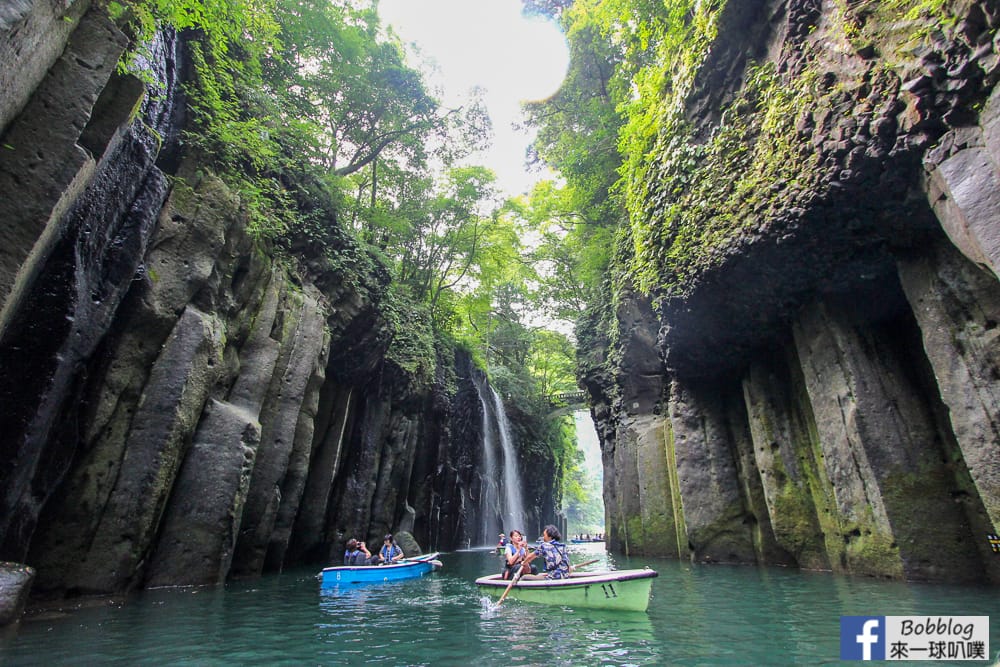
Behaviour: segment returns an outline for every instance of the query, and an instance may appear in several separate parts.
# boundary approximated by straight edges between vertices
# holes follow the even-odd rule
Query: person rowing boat
[[[544,573],[535,574],[531,573],[523,573],[520,578],[525,580],[540,579],[562,579],[569,576],[571,566],[565,545],[561,541],[561,535],[558,529],[553,525],[548,525],[543,529],[542,542],[534,553],[528,555],[524,560],[524,564],[529,564],[540,554],[544,560]]]
[[[498,601],[497,606],[501,604],[519,580],[557,580],[570,578],[571,570],[575,569],[570,563],[565,545],[561,541],[561,535],[558,529],[553,525],[548,525],[543,529],[542,543],[535,551],[527,555],[521,562],[521,567],[517,570]],[[530,571],[532,561],[541,554],[545,564],[545,572],[540,574]],[[598,559],[594,559],[580,565],[592,564]]]

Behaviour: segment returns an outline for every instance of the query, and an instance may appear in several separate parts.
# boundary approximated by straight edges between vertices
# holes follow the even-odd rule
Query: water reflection
[[[839,664],[839,616],[850,614],[919,615],[996,615],[996,589],[914,585],[770,568],[703,566],[641,558],[608,557],[599,545],[574,545],[570,551],[575,562],[599,558],[593,569],[609,566],[621,569],[651,566],[658,570],[648,613],[628,613],[562,608],[510,600],[490,610],[473,583],[476,577],[499,571],[499,558],[489,550],[441,555],[444,569],[421,578],[388,584],[321,588],[313,570],[268,577],[258,582],[205,589],[165,589],[138,594],[125,605],[104,603],[59,617],[52,615],[25,622],[16,638],[0,639],[0,663],[7,665],[92,664],[223,665],[263,664],[272,665],[466,665],[746,665]],[[1000,624],[993,618],[991,652],[1000,650]]]

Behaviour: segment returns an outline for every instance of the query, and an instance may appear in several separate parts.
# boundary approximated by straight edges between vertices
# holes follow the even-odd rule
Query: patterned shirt
[[[561,579],[569,576],[569,563],[566,551],[566,546],[562,543],[554,540],[549,542],[543,541],[538,548],[545,560],[545,577],[548,579]]]

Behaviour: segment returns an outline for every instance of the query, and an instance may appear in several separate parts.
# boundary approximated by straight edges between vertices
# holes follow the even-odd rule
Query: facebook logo
[[[885,652],[886,620],[884,616],[840,616],[840,640],[841,660],[884,660],[886,656]]]

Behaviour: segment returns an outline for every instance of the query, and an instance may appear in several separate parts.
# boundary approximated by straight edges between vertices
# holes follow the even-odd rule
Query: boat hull
[[[642,569],[573,574],[568,579],[554,580],[521,580],[511,588],[507,597],[527,602],[584,608],[637,611],[646,611],[649,601],[652,581],[659,573],[650,569]],[[510,582],[502,579],[497,574],[477,579],[476,584],[482,592],[497,598],[502,596]]]
[[[320,572],[321,586],[326,587],[344,584],[377,583],[384,583],[420,577],[433,571],[438,564],[436,560],[438,553],[433,553],[406,560],[398,564],[375,566],[340,566],[325,568]]]

